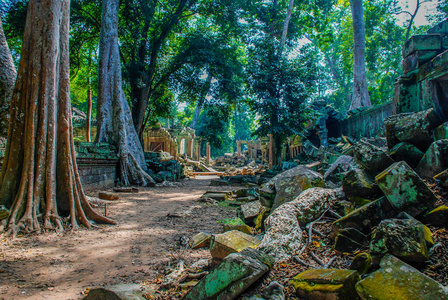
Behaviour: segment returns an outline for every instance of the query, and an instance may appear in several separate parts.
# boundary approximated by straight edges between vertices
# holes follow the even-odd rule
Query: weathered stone
[[[235,191],[234,194],[235,194],[237,198],[246,197],[254,197],[258,196],[256,189],[252,188],[250,189],[240,189]]]
[[[354,159],[365,168],[368,173],[372,175],[376,175],[385,169],[389,166],[395,162],[388,156],[386,152],[375,146],[371,144],[364,141],[359,141],[355,146],[355,150]]]
[[[434,209],[427,213],[423,216],[422,221],[426,224],[428,224],[436,226],[444,226],[444,227],[448,226],[448,206],[443,205]]]
[[[372,264],[372,259],[369,253],[362,252],[355,255],[355,256],[352,262],[349,267],[349,269],[358,271],[359,274],[364,274],[368,271]]]
[[[235,230],[240,231],[247,234],[251,234],[252,232],[252,231],[251,227],[245,224],[223,224],[223,232],[225,232]]]
[[[431,145],[421,160],[416,169],[416,172],[422,177],[428,178],[432,178],[436,175],[440,173],[444,170],[448,168],[448,138],[443,140],[438,140],[431,144]]]
[[[344,228],[348,228],[352,227],[357,229],[365,234],[369,234],[372,228],[377,225],[383,220],[396,216],[397,213],[393,210],[391,205],[385,197],[381,198],[363,206],[357,209],[343,217],[335,221],[332,225],[332,231],[331,235],[333,239],[334,239],[339,231]]]
[[[91,289],[86,297],[83,298],[86,300],[141,300],[150,299],[155,297],[155,291],[149,287],[136,284],[120,284],[111,286],[102,288],[103,287],[95,288]]]
[[[410,166],[414,168],[415,168],[423,157],[424,153],[418,149],[418,148],[413,145],[409,143],[397,143],[390,151],[390,156],[396,161],[406,161],[406,163]]]
[[[433,239],[431,230],[427,226],[422,223],[423,228],[424,232],[425,242],[426,240],[427,248],[430,249],[435,244]],[[402,212],[397,215],[396,219],[412,220],[419,223],[421,222],[415,219],[415,218],[404,212]]]
[[[267,218],[269,217],[271,210],[270,208],[264,207],[260,213],[256,218],[254,221],[255,225],[255,229],[258,231],[259,230],[264,231],[265,229],[264,223]]]
[[[8,218],[10,216],[10,212],[4,205],[0,205],[0,220],[2,220]]]
[[[291,283],[294,287],[298,296],[302,299],[319,300],[347,299],[351,299],[355,300],[359,298],[356,291],[355,286],[360,279],[358,272],[353,270],[327,269],[311,269],[299,274],[292,279]]]
[[[330,206],[330,202],[336,199],[341,198],[343,194],[340,189],[311,188],[303,192],[295,199],[282,205],[274,211],[271,214],[265,221],[265,228],[266,232],[262,241],[258,247],[258,249],[262,250],[272,256],[278,261],[286,259],[293,253],[297,252],[302,246],[302,231],[300,227],[317,218]]]
[[[437,197],[433,193],[417,174],[403,161],[394,164],[376,177],[376,181],[386,196],[393,208],[398,212],[404,211],[412,216],[416,216],[422,213],[432,206],[437,201]]]
[[[229,186],[230,184],[227,180],[221,179],[212,179],[210,183],[210,186]]]
[[[394,128],[395,136],[399,141],[404,142],[408,142],[414,145],[425,153],[427,149],[433,141],[432,131],[442,123],[435,111],[432,108],[427,110],[415,113],[409,114],[404,117],[399,119],[395,124]]]
[[[385,118],[384,121],[385,130],[386,134],[387,146],[390,150],[391,149],[397,144],[400,142],[396,137],[395,134],[395,124],[400,120],[412,114],[413,113],[398,113],[400,114],[393,115]]]
[[[437,184],[443,187],[448,189],[448,169],[440,173],[435,176],[434,177],[434,178],[437,182]]]
[[[204,247],[208,247],[210,244],[211,239],[212,235],[207,233],[201,232],[192,237],[191,243],[191,247],[194,249],[202,248]]]
[[[436,56],[439,52],[439,51],[432,50],[428,50],[424,51],[420,50],[421,51],[416,51],[405,58],[404,57],[402,65],[403,67],[403,73],[407,73],[412,71],[416,69]]]
[[[332,164],[330,166],[324,175],[324,179],[326,179],[331,175],[334,173],[336,173],[336,170],[340,169],[341,171],[346,172],[349,168],[351,161],[352,163],[353,158],[352,156],[344,155],[339,156],[336,161]]]
[[[274,263],[273,259],[259,251],[252,249],[247,249],[238,253],[234,253],[229,255],[209,274],[205,277],[194,287],[193,287],[183,299],[186,300],[196,300],[200,299],[207,300],[212,300],[236,299],[239,295],[268,271]]]
[[[245,223],[250,225],[254,225],[254,220],[260,213],[263,209],[263,207],[260,202],[261,201],[256,201],[248,202],[248,203],[241,205],[238,214],[241,219],[244,220]]]
[[[389,253],[407,262],[423,262],[427,260],[429,256],[425,238],[425,232],[421,223],[415,220],[409,219],[405,220],[401,219],[389,219],[381,222],[376,228],[373,233],[370,248],[370,253],[375,256],[382,256]]]
[[[260,196],[260,200],[261,204],[265,207],[271,208],[273,206],[276,194],[275,185],[273,182],[269,181],[261,186],[259,190]]]
[[[219,234],[214,236],[211,241],[210,247],[210,251],[213,258],[218,259],[223,259],[228,255],[232,253],[239,252],[247,248],[256,248],[260,244],[260,240],[252,236],[236,230],[234,230]]]
[[[203,194],[201,198],[210,198],[219,201],[225,201],[231,198],[232,197],[232,193],[230,192],[209,191],[207,191],[207,192]]]
[[[349,200],[358,204],[360,199],[366,199],[373,200],[377,199],[382,195],[382,191],[372,178],[364,171],[360,169],[352,169],[343,176],[342,183],[342,187],[345,194]]]
[[[433,132],[434,138],[435,141],[439,140],[448,139],[448,122],[445,122],[445,123],[436,128]]]
[[[442,42],[441,35],[437,34],[433,34],[431,35],[415,35],[406,41],[403,47],[402,53],[404,58],[408,56],[416,51],[423,50],[433,50],[440,51],[442,48]]]
[[[411,266],[403,262],[391,255],[387,255],[382,259],[380,264],[381,268],[356,284],[356,289],[360,297],[364,300],[380,300],[384,299],[405,300],[415,299],[430,300],[434,299],[443,300],[448,299],[448,293],[445,287],[432,279],[426,276]]]
[[[368,240],[367,236],[358,230],[354,228],[344,228],[339,231],[335,239],[334,249],[344,253],[352,253],[356,250],[362,248],[366,243],[367,245]]]
[[[445,20],[432,27],[427,31],[427,34],[435,34],[448,35],[448,20]]]
[[[99,198],[103,200],[119,200],[119,195],[113,193],[105,192],[99,192],[98,194],[98,198]]]
[[[261,200],[263,205],[275,209],[284,203],[291,201],[299,195],[303,191],[312,187],[323,187],[325,184],[322,175],[302,165],[296,167],[281,173],[274,177],[264,186],[260,190],[260,198],[265,198],[269,200],[270,197],[268,195],[272,196],[271,190],[275,192],[275,198],[273,203],[270,207],[269,201]]]

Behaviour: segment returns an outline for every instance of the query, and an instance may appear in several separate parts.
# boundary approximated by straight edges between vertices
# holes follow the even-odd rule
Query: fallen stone
[[[394,164],[376,177],[376,181],[392,206],[397,212],[404,211],[412,216],[416,216],[424,212],[434,205],[437,200],[437,198],[420,177],[403,161]]]
[[[103,200],[119,200],[119,195],[113,193],[105,192],[99,192],[98,194],[98,198],[99,198]]]
[[[121,188],[114,188],[113,190],[114,192],[131,193],[139,193],[139,189],[134,187],[125,188],[123,187]]]
[[[331,236],[334,240],[339,230],[346,228],[355,228],[365,234],[369,234],[372,228],[377,225],[383,220],[396,216],[397,214],[392,208],[392,207],[386,198],[382,196],[382,198],[376,200],[359,208],[339,219],[335,221],[332,225],[332,231]]]
[[[246,224],[250,225],[254,225],[254,220],[260,213],[263,209],[263,207],[260,202],[261,201],[256,201],[248,202],[248,203],[241,205],[239,211],[238,210],[238,215]]]
[[[270,208],[264,207],[260,213],[256,218],[254,221],[255,225],[255,228],[257,231],[260,230],[264,232],[265,230],[265,225],[264,227],[265,220],[269,217],[271,210]]]
[[[245,224],[223,224],[223,232],[225,232],[235,230],[240,231],[247,234],[252,234],[252,230],[251,227]]]
[[[448,169],[446,169],[446,170],[440,173],[435,176],[434,175],[434,179],[438,182],[436,183],[440,186],[448,189]]]
[[[411,219],[404,220],[402,219],[389,219],[381,222],[373,232],[370,247],[370,253],[374,256],[383,257],[387,252],[407,262],[423,262],[429,259],[429,255],[425,237],[425,232],[423,228],[423,224],[415,220]]]
[[[397,143],[390,151],[390,157],[396,161],[406,161],[411,167],[415,168],[423,157],[424,153],[418,149],[418,148],[413,145],[409,143]]]
[[[219,201],[225,201],[231,198],[232,197],[232,193],[230,192],[209,191],[207,191],[207,192],[203,194],[201,198],[210,198]]]
[[[448,139],[448,122],[445,122],[445,123],[436,128],[433,133],[435,141],[444,139]]]
[[[302,247],[302,231],[300,227],[316,219],[321,215],[329,208],[332,201],[343,197],[343,192],[339,189],[311,188],[301,193],[297,198],[290,202],[285,203],[271,213],[265,222],[265,234],[262,241],[257,248],[274,257],[277,262],[288,258]]]
[[[275,209],[284,203],[291,201],[299,195],[303,191],[312,187],[323,187],[325,184],[322,175],[302,165],[296,167],[281,173],[272,178],[267,184],[268,188],[261,187],[260,196],[270,198],[265,195],[270,191],[275,191],[275,198],[271,209]],[[262,204],[267,207],[270,207],[268,203],[264,204],[262,199]]]
[[[209,274],[205,277],[185,295],[184,300],[199,300],[197,299],[210,300],[215,299],[219,300],[230,299],[236,299],[239,295],[268,271],[274,263],[273,259],[261,252],[254,249],[247,249],[237,253],[233,253],[229,255]]]
[[[345,194],[349,200],[359,205],[361,199],[375,200],[382,196],[382,192],[378,185],[375,183],[374,179],[369,176],[366,172],[360,169],[352,169],[343,176],[342,183],[342,187]]]
[[[427,246],[428,250],[429,249],[435,244],[433,239],[432,237],[432,233],[429,227],[428,228],[425,224],[421,223],[423,227],[425,239]],[[399,219],[409,220],[413,220],[420,223],[421,222],[415,219],[415,218],[404,212],[399,213],[396,218]]]
[[[355,255],[355,256],[352,262],[349,267],[350,270],[356,270],[360,275],[367,273],[367,272],[370,268],[372,264],[372,259],[369,253],[362,252]]]
[[[207,233],[201,232],[192,237],[191,244],[192,249],[196,249],[205,247],[209,247],[212,235]]]
[[[0,220],[2,220],[8,218],[10,216],[10,212],[4,205],[0,205]]]
[[[397,258],[391,255],[387,255],[382,259],[380,264],[381,268],[356,284],[356,289],[359,295],[363,300],[372,299],[401,299],[405,300],[414,299],[425,299],[429,300],[433,299],[444,300],[448,299],[448,293],[445,287],[432,279],[426,276],[413,267],[401,261]]]
[[[353,270],[327,269],[311,269],[299,274],[292,279],[291,283],[294,287],[298,296],[302,299],[319,300],[348,299],[354,300],[359,299],[359,297],[356,291],[355,286],[360,279],[358,272]]]
[[[269,181],[261,186],[259,190],[260,196],[260,200],[261,204],[265,207],[271,208],[273,206],[276,194],[275,185],[273,182]]]
[[[384,123],[386,135],[387,145],[388,148],[391,149],[397,144],[400,143],[400,142],[395,135],[395,124],[400,120],[407,117],[408,116],[412,115],[412,113],[400,113],[402,114],[398,114],[387,117],[384,119]]]
[[[229,231],[222,234],[215,235],[212,239],[210,245],[210,251],[213,258],[218,259],[224,259],[228,255],[232,253],[239,252],[247,248],[256,248],[260,244],[260,240],[252,236],[236,230],[232,230],[234,231]]]
[[[332,164],[330,166],[323,176],[324,179],[326,179],[331,175],[334,173],[338,173],[336,171],[339,169],[341,169],[341,171],[346,172],[349,168],[350,163],[352,162],[353,158],[352,156],[344,155],[339,156],[336,161]]]
[[[354,253],[358,249],[360,249],[365,246],[368,242],[368,237],[358,230],[354,228],[345,228],[340,230],[336,236],[335,241],[334,249],[341,252],[346,253]]]
[[[399,141],[404,142],[408,142],[414,145],[418,148],[423,152],[425,152],[433,141],[432,131],[442,123],[440,119],[437,115],[433,108],[428,110],[410,114],[398,120],[395,124],[395,136]]]
[[[416,171],[421,177],[428,178],[432,178],[443,171],[448,168],[448,138],[443,140],[439,140],[432,143],[417,166]]]
[[[210,186],[229,186],[230,184],[227,180],[221,179],[212,179],[210,183]]]
[[[86,300],[140,300],[151,299],[155,297],[156,295],[155,291],[147,286],[144,286],[136,284],[120,284],[116,285],[111,285],[113,286],[95,288],[91,289],[86,297],[83,298]]]
[[[448,206],[443,205],[434,209],[427,213],[423,216],[422,220],[425,224],[429,224],[435,226],[440,226],[447,227],[448,225]]]
[[[283,300],[285,299],[284,286],[277,282],[278,281],[273,281],[264,289],[263,294],[264,298],[267,300]]]
[[[257,197],[258,195],[257,190],[252,188],[250,189],[240,189],[235,191],[234,194],[235,194],[237,198],[246,197]]]
[[[395,162],[389,157],[387,153],[379,148],[371,144],[364,141],[359,141],[355,146],[354,159],[365,168],[368,173],[374,176],[381,172]]]

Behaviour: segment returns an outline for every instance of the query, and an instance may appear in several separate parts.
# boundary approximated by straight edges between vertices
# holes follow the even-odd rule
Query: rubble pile
[[[264,292],[272,281],[282,296],[274,299],[284,299],[285,295],[309,299],[448,299],[448,266],[444,252],[448,250],[447,231],[448,199],[439,196],[446,192],[448,174],[448,122],[443,124],[431,108],[422,112],[398,115],[386,120],[387,139],[362,140],[355,142],[345,137],[336,144],[331,153],[340,153],[324,170],[321,165],[314,170],[303,163],[273,177],[258,188],[239,190],[225,196],[207,193],[206,198],[238,205],[240,223],[225,227],[226,232],[214,236],[201,233],[201,237],[209,240],[199,244],[210,248],[211,255],[219,265],[187,294],[186,299],[193,299],[200,296],[233,299],[273,299]],[[309,164],[312,158],[322,158],[323,150],[310,148],[311,152],[304,162]],[[263,279],[249,289],[250,285],[262,275]],[[236,280],[242,284],[235,286]]]
[[[172,156],[167,152],[145,152],[145,159],[148,169],[148,174],[158,183],[166,181],[176,181],[180,179],[184,178],[184,167],[181,163],[176,160],[172,159]]]

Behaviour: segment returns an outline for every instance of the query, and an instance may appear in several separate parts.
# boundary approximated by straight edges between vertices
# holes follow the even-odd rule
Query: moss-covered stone
[[[423,216],[422,220],[424,223],[436,226],[448,226],[448,206],[443,205],[434,209],[427,213]]]
[[[379,224],[382,220],[396,216],[396,212],[392,208],[388,201],[385,197],[376,200],[357,209],[343,217],[335,221],[332,225],[332,238],[335,238],[337,234],[341,229],[346,228],[352,227],[357,229],[365,234],[369,234],[371,229],[375,226]]]
[[[379,187],[371,177],[364,171],[360,169],[352,169],[343,176],[342,183],[342,187],[344,192],[350,201],[358,204],[368,204],[362,199],[374,200],[379,198],[383,194]]]
[[[190,291],[183,299],[186,300],[196,300],[201,299],[205,300],[226,299],[234,299],[269,270],[273,263],[273,260],[261,252],[253,249],[247,249],[239,253],[233,253],[228,256],[209,274],[205,277],[194,287]]]
[[[329,269],[311,269],[299,274],[292,279],[291,283],[294,287],[298,296],[304,299],[318,300],[343,299],[352,299],[354,300],[359,299],[355,289],[355,285],[360,279],[357,271],[351,270]]]
[[[251,234],[252,232],[252,231],[251,227],[245,224],[223,224],[223,232],[226,232],[234,230],[240,231],[247,234]]]
[[[372,264],[372,259],[370,254],[365,252],[361,252],[361,253],[356,254],[351,264],[350,265],[349,269],[358,271],[359,274],[365,274],[370,268]]]
[[[201,232],[192,237],[191,243],[191,247],[194,249],[196,249],[210,246],[210,243],[212,235],[207,233]]]
[[[435,50],[440,51],[442,47],[442,42],[441,35],[437,34],[430,35],[415,35],[408,39],[405,43],[403,47],[402,53],[404,58],[408,56],[416,51],[423,50]]]
[[[409,143],[397,143],[390,151],[390,156],[396,161],[406,161],[412,168],[416,167],[425,154],[413,145]]]
[[[264,222],[266,220],[270,213],[271,209],[267,208],[268,207],[263,207],[262,211],[260,213],[256,218],[254,224],[255,222],[255,228],[257,231],[260,230],[265,231]]]
[[[436,128],[433,133],[435,141],[444,139],[448,139],[448,122],[445,122],[445,123]]]
[[[352,253],[356,250],[361,248],[368,243],[367,236],[362,233],[358,230],[354,228],[344,228],[339,231],[335,239],[334,249],[344,253]]]
[[[374,176],[382,171],[395,162],[391,159],[387,153],[378,147],[364,141],[359,141],[355,146],[354,159],[365,168],[368,173]]]
[[[448,189],[448,169],[446,169],[446,170],[434,176],[434,179],[438,182],[436,183],[440,186]]]
[[[387,253],[389,253],[407,262],[423,262],[429,259],[429,255],[425,236],[426,234],[422,224],[414,219],[389,219],[381,222],[376,228],[373,233],[370,248],[370,253],[375,256],[382,256]]]
[[[215,235],[212,239],[210,245],[210,251],[213,258],[219,259],[223,259],[228,255],[232,253],[239,252],[247,248],[255,248],[260,244],[260,240],[252,236],[236,230],[232,230],[234,231],[229,231],[222,234]]]
[[[263,207],[258,199],[255,201],[249,202],[242,205],[240,207],[238,211],[238,215],[246,224],[250,225],[254,225],[254,220],[260,213],[263,209]]]
[[[442,140],[438,140],[431,144],[431,145],[419,163],[416,169],[417,173],[422,177],[431,178],[448,168],[448,139],[444,139]]]
[[[404,211],[412,216],[416,216],[422,213],[432,206],[437,200],[437,198],[420,177],[408,166],[406,162],[402,161],[394,164],[376,177],[376,181],[394,209],[398,212]]]
[[[421,273],[416,269],[391,255],[387,255],[382,259],[380,264],[381,268],[356,284],[356,289],[360,297],[364,300],[382,300],[386,299],[403,300],[419,299],[424,300],[444,300],[448,299],[448,294],[446,289],[440,284]]]

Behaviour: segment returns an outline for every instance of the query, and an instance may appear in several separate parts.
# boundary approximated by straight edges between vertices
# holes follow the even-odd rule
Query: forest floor
[[[119,223],[115,226],[104,226],[99,229],[90,230],[83,228],[75,232],[34,234],[19,236],[15,239],[3,238],[0,242],[0,299],[83,299],[86,289],[97,286],[106,286],[121,283],[132,283],[153,282],[162,277],[170,267],[174,267],[179,260],[184,260],[186,267],[202,258],[210,258],[209,250],[194,250],[185,248],[185,241],[201,231],[211,233],[220,233],[222,226],[219,222],[224,219],[237,217],[234,209],[223,205],[212,205],[197,201],[206,190],[221,191],[231,191],[238,187],[209,187],[210,177],[183,180],[180,186],[147,188],[140,188],[140,192],[135,194],[120,193],[120,200],[107,205],[107,215]],[[96,210],[104,212],[105,208],[104,204],[99,204]],[[97,190],[86,193],[92,196],[97,195]]]

